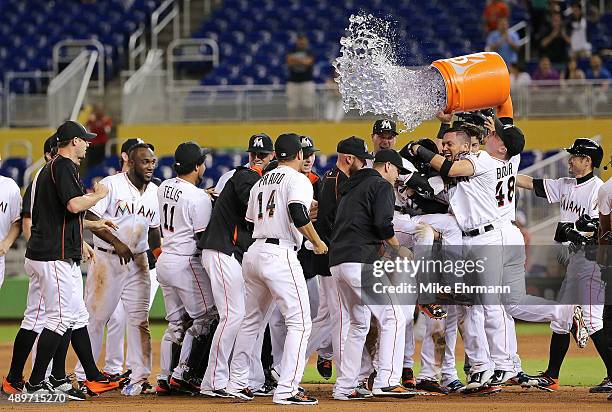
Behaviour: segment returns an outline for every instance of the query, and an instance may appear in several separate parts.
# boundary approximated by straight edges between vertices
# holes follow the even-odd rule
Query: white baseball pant
[[[372,387],[377,388],[392,386],[400,384],[405,338],[405,325],[406,321],[402,308],[398,305],[387,294],[389,305],[364,305],[361,298],[361,285],[362,263],[343,263],[330,268],[332,275],[337,280],[339,293],[349,313],[350,319],[350,324],[341,365],[341,376],[336,381],[334,388],[334,393],[341,394],[350,394],[357,385],[358,381],[362,355],[366,338],[370,326],[371,314],[377,319],[379,324],[379,346],[377,368],[377,374]]]
[[[214,300],[208,275],[202,266],[200,256],[188,256],[166,253],[161,253],[156,265],[158,278],[163,295],[166,309],[166,319],[169,323],[163,338],[178,344],[182,342],[179,363],[172,373],[173,378],[183,379],[183,373],[186,369],[194,338],[208,334],[211,321],[215,313]],[[183,317],[185,312],[194,320],[188,331],[183,331]]]
[[[417,381],[427,380],[432,381],[439,381],[446,348],[444,332],[445,328],[445,321],[433,319],[426,317],[426,332],[422,342],[421,353],[421,368],[417,377]]]
[[[211,390],[226,389],[229,379],[229,361],[236,338],[245,314],[245,284],[240,263],[234,257],[215,250],[204,249],[201,256],[202,264],[208,274],[216,307],[219,314],[219,324],[213,338],[207,368],[201,386],[202,390]]]
[[[46,317],[45,306],[38,274],[33,269],[32,264],[26,264],[25,269],[26,273],[29,277],[28,291],[26,308],[24,313],[24,317],[21,323],[21,328],[34,331],[38,334],[40,334],[46,323]],[[37,347],[35,345],[33,351]]]
[[[104,371],[111,374],[119,374],[123,372],[124,359],[126,364],[126,369],[131,369],[131,359],[125,359],[124,349],[125,345],[124,341],[126,330],[126,319],[124,306],[122,301],[120,301],[107,324],[106,348],[105,355],[105,362]],[[159,287],[159,283],[157,277],[156,268],[149,269],[151,284],[151,291],[149,303],[149,312],[151,308],[156,294]]]
[[[0,256],[0,289],[2,286],[4,281],[5,275],[5,256]]]
[[[104,328],[121,299],[126,310],[128,338],[128,358],[132,360],[132,366],[131,383],[136,383],[149,378],[152,360],[151,343],[148,315],[150,292],[150,279],[146,252],[135,255],[134,260],[124,265],[120,264],[119,257],[115,254],[104,252],[98,250],[96,254],[96,261],[90,264],[86,284],[85,300],[89,314],[89,331],[94,359],[98,359],[100,355],[104,333]],[[78,380],[84,380],[85,376],[82,366],[78,362],[75,372]]]
[[[241,390],[249,385],[249,358],[252,351],[253,343],[261,332],[265,316],[274,301],[278,305],[286,321],[287,329],[280,376],[274,396],[275,400],[285,399],[298,394],[298,386],[303,376],[306,360],[306,348],[311,329],[311,322],[307,288],[302,269],[292,245],[277,245],[265,243],[262,239],[258,239],[250,246],[243,259],[243,270],[246,292],[246,314],[236,340],[230,369],[231,373],[228,390]]]

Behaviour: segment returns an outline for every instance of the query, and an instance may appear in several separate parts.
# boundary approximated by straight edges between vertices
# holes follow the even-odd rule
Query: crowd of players
[[[503,385],[520,385],[555,392],[559,387],[559,371],[572,335],[581,349],[592,340],[607,369],[607,377],[592,392],[612,392],[612,338],[609,305],[604,312],[607,256],[603,247],[596,258],[585,253],[585,244],[606,244],[612,195],[612,183],[604,184],[592,171],[601,165],[603,150],[596,141],[580,138],[568,149],[570,178],[535,179],[517,173],[526,138],[510,118],[497,119],[490,110],[459,115],[437,114],[442,124],[437,138],[412,142],[396,152],[397,130],[394,121],[382,118],[373,124],[371,152],[363,139],[353,136],[339,141],[337,164],[321,177],[311,171],[317,151],[312,137],[284,133],[274,141],[263,132],[249,138],[249,163],[223,175],[214,189],[200,190],[208,151],[192,141],[179,144],[174,155],[177,177],[155,183],[153,176],[156,159],[153,146],[134,138],[122,145],[122,172],[105,178],[87,195],[77,173],[92,134],[77,122],[67,121],[45,143],[46,164],[21,199],[13,181],[1,179],[2,255],[23,231],[28,241],[25,270],[30,277],[27,311],[15,340],[10,370],[1,387],[5,395],[63,393],[76,400],[120,388],[124,395],[200,394],[211,397],[251,400],[256,396],[272,396],[275,403],[305,405],[318,403],[300,385],[307,359],[317,351],[317,371],[328,380],[335,362],[337,377],[332,396],[338,400],[363,400],[373,396],[406,397],[457,392],[477,395],[498,393]],[[447,294],[444,306],[438,297],[423,292],[401,302],[393,293],[382,293],[382,300],[369,301],[364,297],[372,269],[381,259],[439,258],[485,260],[484,284],[511,286],[512,296]],[[561,221],[554,241],[568,245],[566,287],[580,291],[576,300],[554,302],[525,294],[525,254],[523,237],[515,222],[515,188],[528,188],[551,203],[561,203]],[[522,372],[513,319],[550,323],[552,331],[548,369],[535,376]],[[168,325],[161,342],[160,370],[155,387],[149,383],[152,359],[148,314],[158,283],[162,289]],[[425,313],[426,328],[418,377],[413,374],[415,310]],[[467,379],[463,384],[455,367],[455,343],[458,332],[464,341]],[[66,354],[71,343],[77,355],[76,387],[65,370]],[[104,369],[97,368],[105,327],[109,329]],[[24,382],[24,365],[37,340],[32,373]],[[78,263],[91,260],[84,288]],[[94,249],[82,240],[83,228],[94,232]],[[125,373],[123,343],[126,327],[128,339]],[[392,284],[392,273],[382,275]]]

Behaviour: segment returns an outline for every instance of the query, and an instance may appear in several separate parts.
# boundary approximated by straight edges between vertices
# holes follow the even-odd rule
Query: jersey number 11
[[[167,203],[163,205],[164,222],[163,226],[164,230],[168,230],[170,232],[174,232],[174,228],[173,223],[174,216],[175,206],[170,207],[169,217],[168,215],[168,211],[169,207]]]

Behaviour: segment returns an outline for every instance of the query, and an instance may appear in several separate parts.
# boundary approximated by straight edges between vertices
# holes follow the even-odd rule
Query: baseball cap
[[[601,146],[595,141],[591,139],[585,138],[577,138],[573,143],[572,147],[564,149],[569,153],[576,156],[587,156],[591,158],[592,164],[596,168],[600,167],[603,156],[603,150]]]
[[[209,152],[209,150],[201,147],[196,143],[192,141],[187,141],[189,142],[184,142],[178,145],[174,155],[175,161],[175,165],[179,166],[186,165],[195,165],[199,163]]]
[[[80,138],[84,140],[90,140],[97,136],[97,134],[88,132],[85,127],[76,121],[68,120],[59,126],[54,136],[56,137],[58,142],[62,142],[69,141],[74,138]]]
[[[387,119],[377,119],[373,125],[373,129],[372,133],[375,134],[379,134],[386,131],[391,132],[397,135],[396,123],[394,121]]]
[[[404,169],[403,159],[400,154],[396,151],[392,149],[383,149],[376,153],[374,160],[374,163],[383,163],[388,162],[392,164],[398,168],[400,174],[408,174],[409,172],[405,167]]]
[[[121,149],[121,153],[128,153],[132,147],[133,147],[139,144],[146,144],[152,151],[156,150],[152,144],[146,143],[143,139],[139,138],[131,138],[129,139],[128,139],[122,144]]]
[[[320,150],[314,146],[314,144],[313,140],[311,137],[307,136],[300,136],[302,149],[304,153],[305,156],[308,156]]]
[[[495,132],[500,138],[503,142],[507,150],[509,157],[511,157],[521,153],[523,151],[525,144],[525,138],[523,133],[518,127],[513,124],[507,123],[502,123],[499,119],[495,119]]]
[[[43,154],[47,153],[51,153],[53,149],[57,146],[57,139],[55,134],[53,134],[53,135],[47,138],[44,143],[43,150]]]
[[[272,153],[274,150],[274,145],[271,138],[267,134],[263,133],[259,133],[251,136],[249,140],[249,144],[247,152],[264,153]]]
[[[294,133],[286,133],[278,136],[274,145],[274,150],[276,154],[276,157],[280,160],[288,158],[298,153],[302,148],[300,136]]]
[[[353,155],[359,158],[364,159],[374,159],[374,157],[368,150],[366,142],[362,139],[356,136],[352,136],[347,138],[340,141],[337,146],[337,153]]]

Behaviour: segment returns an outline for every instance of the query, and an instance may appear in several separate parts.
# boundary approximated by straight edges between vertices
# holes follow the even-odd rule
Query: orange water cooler
[[[443,77],[446,88],[446,104],[445,113],[468,111],[493,107],[497,107],[497,117],[512,117],[512,104],[510,96],[510,81],[509,74],[506,64],[499,54],[492,52],[481,52],[468,55],[433,61],[432,65]]]

